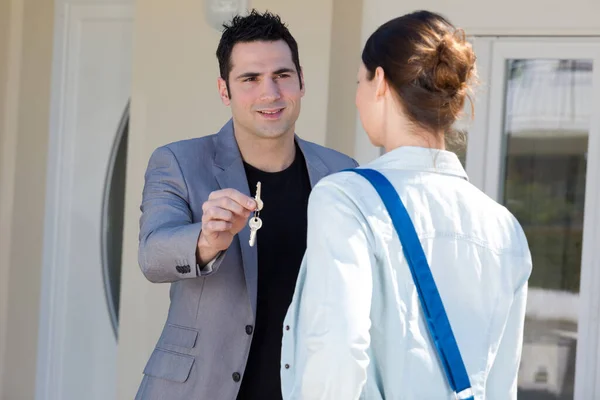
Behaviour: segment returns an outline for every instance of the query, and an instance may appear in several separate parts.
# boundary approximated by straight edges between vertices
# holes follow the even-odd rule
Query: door
[[[522,360],[519,373],[519,400],[600,398],[597,362],[599,352],[598,341],[600,326],[598,315],[600,284],[600,263],[593,250],[600,242],[600,142],[600,40],[545,38],[476,38],[475,43],[482,86],[479,90],[475,118],[469,137],[466,165],[472,181],[513,213],[523,226],[532,253],[533,265],[527,306]]]
[[[106,187],[122,197],[124,149],[120,144],[126,125],[126,109],[130,93],[133,15],[133,4],[111,2],[71,1],[56,1],[54,62],[49,149],[42,286],[36,391],[36,400],[108,400],[116,398],[117,339],[115,334],[117,319],[119,254],[121,233],[119,219],[122,215],[122,200],[109,198]]]

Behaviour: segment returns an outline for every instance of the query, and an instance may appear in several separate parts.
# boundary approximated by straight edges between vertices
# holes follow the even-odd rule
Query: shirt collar
[[[437,173],[456,176],[468,180],[468,177],[459,159],[455,153],[449,151],[429,148],[408,146],[403,146],[386,153],[369,164],[373,167],[384,169],[392,168],[405,170]]]

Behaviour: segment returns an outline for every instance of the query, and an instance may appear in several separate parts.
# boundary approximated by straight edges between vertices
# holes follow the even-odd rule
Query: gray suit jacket
[[[251,344],[257,297],[257,249],[248,245],[250,231],[248,226],[238,234],[227,251],[221,254],[211,268],[200,270],[196,264],[195,250],[201,228],[202,204],[213,190],[233,188],[250,196],[242,160],[230,120],[216,135],[177,142],[158,148],[151,156],[145,177],[140,225],[139,263],[146,278],[153,282],[171,282],[170,296],[171,300],[167,321],[156,346],[144,370],[144,376],[136,397],[139,400],[234,400],[237,396]],[[341,153],[295,138],[306,160],[310,181],[313,186],[326,175],[357,165],[355,161]]]

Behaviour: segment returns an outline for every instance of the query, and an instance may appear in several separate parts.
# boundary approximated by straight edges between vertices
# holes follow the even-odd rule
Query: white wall
[[[327,108],[327,120],[326,145],[337,150],[349,155],[355,156],[354,132],[356,131],[357,113],[355,105],[356,78],[360,62],[361,44],[361,27],[363,4],[363,0],[333,0],[333,14],[331,44],[331,57],[329,79],[329,100]]]
[[[12,103],[7,100],[10,96],[9,91],[13,92],[7,83],[15,80],[11,76],[14,72],[14,62],[9,62],[15,58],[9,54],[14,40],[11,40],[11,31],[15,31],[14,24],[10,24],[11,6],[10,1],[1,1],[0,6],[0,239],[0,266],[0,389],[2,385],[4,366],[3,362],[6,346],[6,321],[8,309],[8,285],[10,257],[10,233],[12,218],[11,214],[13,199],[12,189],[14,177],[14,151],[16,136],[11,128],[13,117],[8,105]]]
[[[0,399],[19,400],[34,399],[34,381],[36,365],[44,212],[46,163],[52,51],[53,1],[4,0],[0,8],[0,50],[0,81],[0,106],[0,143],[0,273]]]
[[[571,35],[600,35],[600,3],[583,0],[545,2],[540,0],[521,1],[517,0],[495,1],[461,0],[446,1],[440,0],[408,0],[400,2],[393,0],[365,0],[364,16],[363,27],[368,32],[375,30],[377,26],[391,18],[413,11],[423,9],[441,13],[450,19],[455,25],[463,27],[471,35],[552,35],[556,36]]]

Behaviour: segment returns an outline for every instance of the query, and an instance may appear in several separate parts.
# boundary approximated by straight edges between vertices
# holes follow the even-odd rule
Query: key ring
[[[254,216],[249,220],[250,232],[249,244],[252,248],[254,245],[256,240],[257,232],[262,226],[262,221],[259,216],[262,209],[264,205],[262,200],[260,199],[261,185],[260,180],[256,186],[256,195],[255,193],[256,208],[254,211]]]

